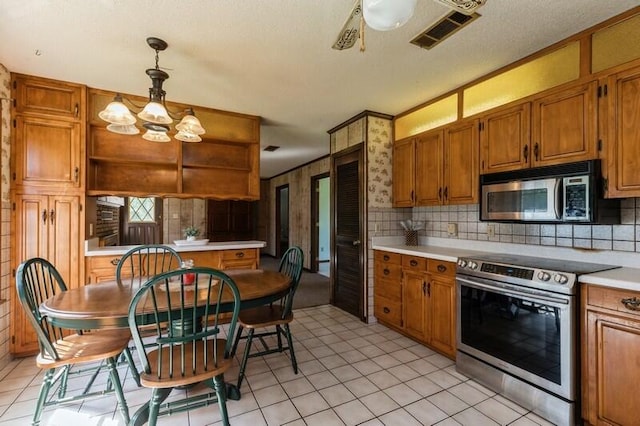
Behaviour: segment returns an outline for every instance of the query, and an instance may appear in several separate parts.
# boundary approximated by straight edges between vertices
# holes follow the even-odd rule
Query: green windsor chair
[[[224,425],[229,424],[226,406],[226,386],[224,382],[224,373],[231,365],[230,353],[240,305],[240,294],[234,281],[223,272],[205,267],[198,267],[187,270],[176,270],[155,276],[140,288],[131,301],[128,319],[134,342],[141,361],[140,381],[142,386],[153,389],[150,401],[133,414],[130,425],[141,425],[147,421],[150,426],[155,425],[158,417],[206,406],[217,400]],[[164,402],[173,388],[189,386],[202,382],[214,391]],[[183,284],[187,273],[195,273],[194,283],[190,285]],[[229,319],[224,313],[231,313],[230,324],[223,326]],[[153,329],[153,336],[149,336],[149,324]],[[225,340],[225,328],[229,336]]]
[[[288,293],[278,302],[272,304],[250,309],[242,310],[238,319],[238,330],[231,355],[235,355],[240,339],[246,339],[246,343],[238,377],[237,387],[240,391],[245,374],[248,358],[261,356],[277,352],[289,351],[294,372],[298,373],[297,363],[294,350],[292,337],[289,325],[293,319],[292,307],[294,296],[298,287],[302,271],[303,259],[303,253],[300,247],[295,246],[288,249],[283,255],[280,261],[279,268],[280,272],[290,277],[291,281]],[[260,351],[251,353],[251,347],[254,336],[260,340],[262,347]],[[277,347],[270,347],[265,338],[272,336],[277,336]],[[244,329],[248,329],[246,337],[241,335]],[[283,346],[283,337],[286,338],[288,346]],[[256,334],[256,329],[267,329]],[[276,328],[270,330],[271,326]]]
[[[78,333],[54,327],[48,322],[46,317],[40,314],[39,307],[44,300],[67,290],[61,275],[50,262],[41,258],[33,258],[22,263],[18,266],[16,284],[18,297],[29,321],[33,327],[37,336],[40,351],[36,358],[36,364],[39,368],[47,369],[41,386],[32,421],[32,425],[39,425],[42,412],[45,407],[103,395],[115,392],[121,414],[126,424],[129,420],[128,407],[124,398],[122,387],[116,365],[116,359],[124,351],[130,361],[131,356],[128,352],[128,344],[131,337],[130,331],[126,329],[93,331],[85,334]],[[80,394],[67,395],[67,387],[70,374],[86,374],[86,385]],[[104,390],[92,390],[95,381],[105,363],[109,372],[109,379]],[[59,383],[57,397],[48,397],[55,383]],[[74,366],[84,364],[88,368],[71,370]],[[94,370],[90,378],[86,373],[90,370]],[[95,367],[96,361],[101,363]]]

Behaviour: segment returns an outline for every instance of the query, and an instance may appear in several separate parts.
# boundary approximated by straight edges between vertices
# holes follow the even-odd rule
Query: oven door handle
[[[563,305],[568,305],[569,301],[567,300],[549,296],[540,294],[538,292],[534,293],[521,292],[511,289],[506,289],[499,286],[489,285],[459,277],[456,277],[457,282],[461,282],[470,287],[486,290],[503,295],[536,301],[536,300]]]

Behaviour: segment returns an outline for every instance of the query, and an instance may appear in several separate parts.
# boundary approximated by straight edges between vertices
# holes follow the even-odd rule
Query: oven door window
[[[561,312],[558,308],[529,300],[462,285],[460,297],[460,321],[461,343],[557,384],[561,386]]]

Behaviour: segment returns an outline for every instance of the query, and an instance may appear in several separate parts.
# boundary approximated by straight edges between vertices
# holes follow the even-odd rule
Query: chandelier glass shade
[[[200,142],[205,130],[191,108],[179,113],[171,113],[166,106],[165,99],[166,92],[162,88],[163,82],[170,77],[165,71],[160,69],[158,63],[159,58],[158,52],[166,49],[168,45],[163,40],[153,37],[148,37],[147,42],[155,51],[155,68],[146,69],[146,74],[151,78],[152,86],[149,90],[149,102],[143,107],[137,106],[127,99],[131,107],[140,110],[137,115],[143,122],[142,126],[148,131],[142,136],[145,140],[157,142],[167,142],[171,140],[167,133],[170,129],[170,125],[175,121],[182,119],[176,127],[175,139],[186,142]],[[117,93],[112,102],[108,104],[104,110],[99,112],[98,116],[103,120],[109,123],[107,130],[118,134],[129,135],[139,134],[139,130],[135,125],[137,119],[124,102],[123,96]]]
[[[400,27],[406,23],[412,16],[416,6],[417,0],[363,0],[362,4],[363,8],[363,16],[365,21],[368,26],[375,30],[382,31],[389,31]]]

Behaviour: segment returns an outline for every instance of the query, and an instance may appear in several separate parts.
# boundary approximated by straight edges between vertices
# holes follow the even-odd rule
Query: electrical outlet
[[[455,223],[448,223],[447,230],[447,234],[450,236],[457,236],[457,224]]]
[[[490,238],[491,237],[495,236],[495,224],[487,224],[487,234]]]

